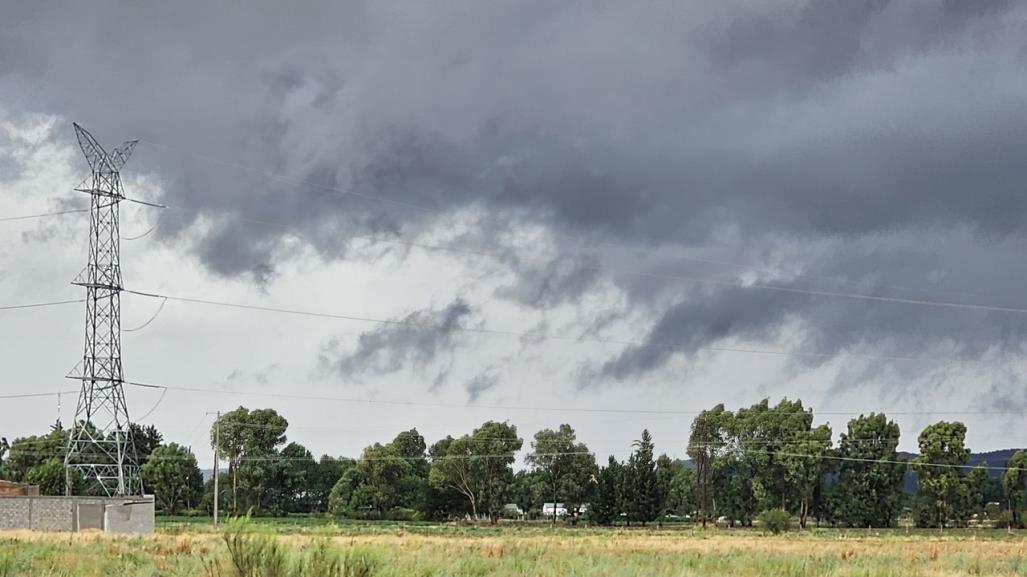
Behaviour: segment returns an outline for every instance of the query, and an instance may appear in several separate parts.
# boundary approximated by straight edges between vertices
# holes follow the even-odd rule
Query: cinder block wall
[[[71,532],[87,524],[79,523],[78,514],[80,505],[98,506],[102,513],[94,521],[102,525],[103,530],[114,533],[141,534],[148,534],[154,531],[155,506],[153,496],[126,498],[67,497],[44,496],[22,496],[18,497],[0,497],[0,529],[25,529],[55,532]]]

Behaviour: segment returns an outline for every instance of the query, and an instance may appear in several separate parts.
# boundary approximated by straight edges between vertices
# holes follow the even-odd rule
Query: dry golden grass
[[[606,533],[493,532],[478,537],[472,530],[446,534],[359,534],[329,536],[332,543],[339,551],[360,551],[379,560],[374,575],[391,576],[531,575],[674,576],[723,575],[739,576],[776,575],[890,576],[1027,575],[1027,539],[990,533],[981,538],[967,532],[934,536],[905,536],[898,534],[853,536],[840,533],[809,533],[769,536],[752,533],[661,533],[613,531]],[[207,575],[212,564],[221,566],[222,575],[231,575],[226,550],[219,536],[212,533],[159,534],[134,539],[97,533],[45,534],[22,531],[0,532],[0,577],[23,575],[118,575],[161,576]],[[325,535],[287,534],[273,536],[299,557]]]

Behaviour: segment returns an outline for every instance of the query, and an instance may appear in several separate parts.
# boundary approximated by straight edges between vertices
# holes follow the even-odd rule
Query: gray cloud
[[[457,3],[393,8],[380,3],[329,4],[301,9],[270,5],[247,11],[196,3],[150,8],[118,5],[117,35],[95,5],[47,10],[45,1],[10,8],[9,24],[0,27],[0,95],[16,109],[60,113],[84,122],[104,140],[135,136],[174,147],[141,146],[137,166],[166,176],[168,210],[156,234],[167,243],[187,240],[198,258],[216,274],[270,281],[283,254],[282,239],[296,230],[326,259],[348,256],[353,236],[418,239],[456,211],[479,216],[479,230],[464,237],[467,248],[501,251],[519,276],[495,295],[532,308],[574,304],[611,270],[662,268],[741,281],[756,277],[799,288],[857,287],[872,292],[1019,305],[1015,291],[1027,278],[1015,257],[1024,240],[1027,133],[1024,6],[1010,2],[835,2],[648,4]],[[723,340],[773,341],[789,326],[801,347],[829,355],[856,349],[922,350],[948,346],[959,357],[973,358],[995,347],[1013,354],[1021,349],[1025,324],[1020,316],[838,301],[738,288],[713,290],[675,281],[616,277],[630,313],[649,321],[644,343],[598,365],[596,375],[624,381]],[[423,364],[453,344],[451,332],[384,328],[364,335],[353,353],[326,347],[326,365],[344,375],[392,371],[406,363]],[[528,226],[551,230],[552,253],[522,258],[490,242]],[[719,252],[747,266],[725,269],[686,260],[687,254]],[[463,302],[413,319],[461,322],[470,312]],[[609,242],[663,259],[613,254]],[[190,227],[201,215],[218,224],[202,232]],[[76,30],[61,43],[52,43],[54,30]]]
[[[500,382],[500,378],[498,374],[486,371],[468,380],[464,385],[468,395],[468,402],[477,402],[483,393],[496,387]]]
[[[345,379],[359,378],[364,375],[378,375],[395,372],[403,368],[416,367],[425,367],[439,356],[456,346],[459,332],[472,313],[470,305],[458,298],[441,310],[429,309],[411,313],[393,323],[382,325],[375,330],[359,334],[355,350],[348,350],[341,339],[333,339],[322,348],[320,355],[320,364],[323,370]],[[445,379],[446,370],[442,370],[437,378]],[[433,389],[440,384],[436,380]]]

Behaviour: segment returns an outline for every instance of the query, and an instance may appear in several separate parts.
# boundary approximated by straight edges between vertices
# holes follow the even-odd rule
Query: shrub
[[[1011,528],[1012,529],[1021,529],[1026,528],[1022,514],[1018,522],[1014,523],[1013,521],[1011,512],[1007,510],[1003,510],[992,518],[994,527],[1001,529]]]
[[[352,547],[347,549],[343,557],[343,570],[340,574],[341,577],[372,577],[376,572],[379,562],[379,556],[372,550],[359,547]]]
[[[278,577],[286,575],[286,562],[287,556],[274,537],[266,535],[244,533],[239,526],[228,528],[223,535],[233,566],[240,577]]]
[[[786,510],[779,508],[762,511],[759,515],[758,520],[760,525],[765,531],[769,531],[774,534],[778,534],[790,530],[791,526],[791,516]]]
[[[386,518],[389,520],[398,521],[415,521],[420,520],[420,514],[417,510],[410,508],[396,507],[388,511]]]
[[[310,547],[299,563],[295,572],[296,577],[334,577],[342,575],[342,560],[337,550],[331,547],[327,539],[319,539],[314,545]]]

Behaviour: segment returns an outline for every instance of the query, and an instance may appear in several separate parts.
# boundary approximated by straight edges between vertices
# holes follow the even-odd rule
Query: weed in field
[[[237,526],[226,531],[223,536],[232,564],[239,577],[287,577],[286,569],[287,557],[286,553],[276,539],[268,535],[245,533]]]
[[[0,577],[10,577],[13,575],[14,563],[13,557],[9,554],[4,554],[0,555]]]

